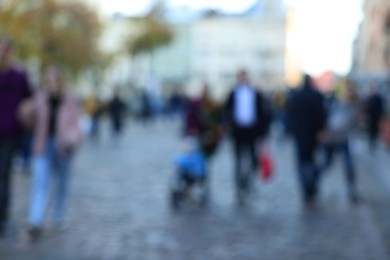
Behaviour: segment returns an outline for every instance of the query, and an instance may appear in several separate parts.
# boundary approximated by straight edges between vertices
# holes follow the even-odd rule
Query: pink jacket
[[[82,132],[79,125],[81,114],[81,109],[77,101],[70,93],[66,93],[59,108],[56,131],[57,131],[55,136],[57,143],[59,152],[63,153],[67,151],[74,151],[81,142],[82,140]],[[35,122],[33,130],[33,153],[38,154],[43,153],[48,139],[49,119],[49,115],[48,94],[44,91],[40,91],[35,95],[33,100],[36,114],[35,115]]]

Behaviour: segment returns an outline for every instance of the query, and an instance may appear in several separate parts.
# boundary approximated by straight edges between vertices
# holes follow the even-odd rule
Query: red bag
[[[267,151],[263,151],[261,154],[259,161],[260,177],[263,181],[269,181],[271,178],[273,174],[274,168],[274,166],[272,158],[269,152]]]
[[[383,120],[382,123],[381,128],[382,126],[382,137],[387,145],[390,146],[390,118],[387,118]]]

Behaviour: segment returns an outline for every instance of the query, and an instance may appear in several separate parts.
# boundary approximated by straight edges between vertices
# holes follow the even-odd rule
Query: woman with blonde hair
[[[22,118],[26,124],[30,124],[33,134],[33,153],[32,170],[33,174],[31,199],[29,217],[29,233],[32,238],[36,238],[41,234],[44,216],[49,198],[50,188],[55,180],[56,185],[54,205],[54,220],[57,225],[62,224],[64,213],[65,203],[67,195],[69,178],[69,168],[73,153],[82,140],[82,132],[80,128],[81,107],[77,101],[66,86],[63,74],[59,68],[52,66],[45,71],[43,79],[43,86],[34,96],[29,104],[25,104],[24,109],[22,108]]]

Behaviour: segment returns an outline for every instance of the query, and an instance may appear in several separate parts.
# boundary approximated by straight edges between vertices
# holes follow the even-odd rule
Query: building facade
[[[236,74],[239,69],[246,69],[249,73],[254,84],[266,89],[285,86],[285,74],[286,22],[284,12],[281,6],[277,6],[276,1],[272,1],[275,5],[268,5],[268,1],[260,1],[248,12],[241,15],[226,15],[212,14],[208,16],[204,16],[193,25],[192,32],[191,67],[191,79],[197,81],[206,81],[217,87],[217,92],[220,94],[225,91],[226,87],[234,83]]]
[[[199,90],[202,83],[207,82],[212,87],[212,91],[215,95],[220,97],[226,94],[234,83],[236,74],[239,69],[245,69],[250,73],[253,83],[268,90],[276,87],[281,88],[286,85],[286,43],[286,14],[281,0],[259,0],[255,5],[244,13],[236,14],[226,14],[213,11],[198,11],[178,9],[170,9],[167,13],[167,20],[174,33],[174,39],[168,46],[164,46],[155,51],[152,55],[141,55],[132,59],[124,54],[118,56],[106,76],[106,85],[111,85],[115,82],[127,82],[144,88],[153,78],[153,82],[159,81],[159,85],[169,89],[173,86],[178,86],[192,92]],[[112,51],[119,50],[124,43],[124,38],[135,37],[140,30],[139,20],[135,18],[121,17],[112,17],[107,23],[106,32],[103,36],[102,41],[103,48]]]
[[[366,0],[364,6],[364,19],[360,26],[359,34],[355,42],[354,51],[353,73],[360,75],[365,75],[375,77],[387,77],[390,66],[390,43],[389,39],[390,33],[390,2],[387,0]]]

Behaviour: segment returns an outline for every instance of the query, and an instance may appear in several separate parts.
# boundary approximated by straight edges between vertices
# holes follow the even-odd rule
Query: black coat
[[[125,111],[125,105],[123,101],[118,97],[115,97],[111,100],[110,105],[110,112],[112,119],[117,120],[121,120]]]
[[[326,125],[326,118],[327,118],[325,105],[325,101],[324,96],[310,85],[306,85],[292,95],[289,102],[289,117],[291,129],[293,135],[299,138],[303,138],[307,140],[315,142],[317,136],[321,131],[325,129]]]
[[[263,95],[256,90],[256,120],[253,126],[247,127],[242,127],[237,124],[234,119],[235,102],[234,89],[229,95],[227,100],[225,104],[225,119],[231,134],[234,139],[238,139],[253,140],[260,138],[264,138],[268,133],[271,121],[271,112]]]
[[[369,124],[378,124],[384,114],[384,102],[382,98],[379,94],[376,94],[372,95],[368,98],[366,106],[368,119],[369,119]]]

